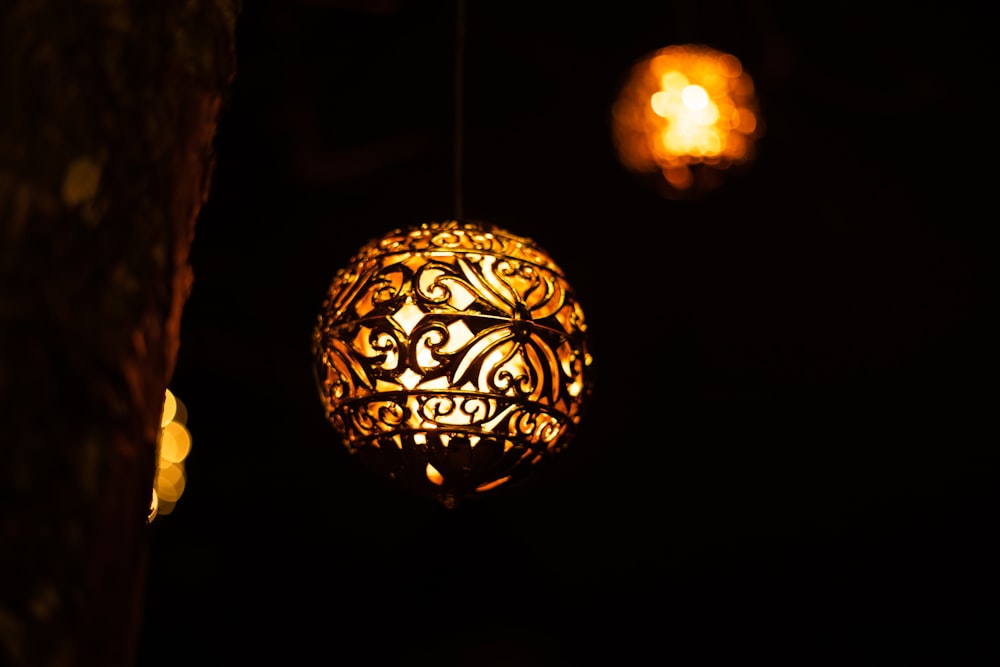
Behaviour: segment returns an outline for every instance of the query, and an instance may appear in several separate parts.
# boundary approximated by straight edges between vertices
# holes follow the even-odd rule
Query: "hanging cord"
[[[463,217],[462,185],[463,159],[463,129],[464,63],[465,21],[465,0],[456,0],[455,52],[454,57],[454,135],[453,139],[454,159],[454,213],[456,220],[462,221]]]

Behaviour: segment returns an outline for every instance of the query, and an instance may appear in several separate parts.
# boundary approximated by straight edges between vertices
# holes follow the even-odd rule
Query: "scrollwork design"
[[[419,407],[419,415],[423,423],[428,423],[435,426],[443,425],[442,420],[455,413],[457,408],[457,404],[461,397],[444,394],[436,394],[429,396],[417,398],[417,404]]]
[[[390,317],[374,322],[367,336],[367,345],[372,354],[366,355],[355,349],[355,353],[364,358],[370,371],[370,376],[374,379],[395,379],[408,366],[407,359],[406,333]]]
[[[440,260],[429,260],[417,269],[414,276],[413,283],[415,294],[422,303],[439,307],[450,305],[455,295],[455,287],[461,287],[466,294],[475,296],[475,289],[458,273],[453,265]]]
[[[391,233],[364,246],[350,266],[335,275],[313,333],[316,375],[327,416],[353,452],[366,452],[394,475],[408,474],[421,485],[439,485],[443,494],[492,487],[562,447],[579,420],[580,405],[589,391],[590,359],[582,310],[555,264],[530,241],[493,227],[449,221]],[[445,481],[423,470],[421,460],[434,465]]]
[[[550,256],[531,239],[515,235],[493,225],[475,222],[448,221],[430,222],[408,230],[396,229],[380,238],[369,240],[350,260],[350,264],[357,264],[391,255],[401,255],[440,250],[458,253],[477,253],[511,257],[539,265],[558,274],[562,273]]]
[[[349,426],[345,433],[350,441],[355,442],[369,439],[380,434],[396,432],[406,423],[410,415],[410,411],[408,407],[394,400],[388,399],[381,400],[367,400],[351,404],[346,411],[349,421]]]
[[[432,379],[445,373],[445,364],[449,356],[441,351],[448,346],[451,340],[451,334],[446,323],[439,318],[428,317],[423,319],[411,333],[408,354],[411,368],[426,379]]]
[[[403,303],[412,279],[412,271],[403,264],[391,264],[371,271],[359,280],[359,285],[346,309],[358,319],[362,319],[384,317],[396,311]]]
[[[451,380],[453,385],[458,386],[473,383],[479,391],[519,397],[524,400],[535,401],[555,401],[560,397],[564,380],[561,374],[560,366],[551,345],[535,330],[521,336],[513,325],[499,325],[483,332],[456,355],[456,362]]]
[[[424,395],[418,395],[415,402],[417,414],[423,425],[429,425],[435,427],[446,427],[458,425],[477,426],[486,423],[495,417],[499,405],[496,400],[474,395],[468,395],[441,392]]]
[[[516,317],[519,307],[530,313],[530,319],[536,321],[544,320],[560,310],[564,305],[567,294],[562,280],[556,275],[539,269],[534,265],[508,258],[484,257],[477,266],[461,259],[457,260],[468,281],[474,285],[484,300],[499,311]]]

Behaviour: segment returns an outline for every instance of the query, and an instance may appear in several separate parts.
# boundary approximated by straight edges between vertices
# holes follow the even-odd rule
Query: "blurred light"
[[[681,198],[713,190],[721,184],[725,170],[752,162],[755,144],[763,132],[753,81],[736,57],[701,45],[674,45],[659,50],[636,62],[619,93],[612,110],[612,131],[614,144],[622,164],[632,172],[652,177],[659,191],[672,198]]]
[[[174,395],[168,390],[164,393],[166,393],[161,420],[161,428],[164,427],[174,419],[177,409],[177,401]]]
[[[183,462],[190,451],[191,441],[190,435],[185,426],[175,421],[171,421],[161,430],[159,453],[159,458],[161,462],[177,464]]]
[[[184,462],[191,449],[191,437],[186,425],[187,414],[186,407],[171,391],[166,389],[160,430],[157,440],[157,464],[150,508],[147,520],[151,522],[156,516],[170,514],[182,494],[186,485],[186,475]]]
[[[312,349],[320,398],[327,417],[353,456],[385,479],[453,508],[459,501],[520,478],[564,448],[571,439],[591,388],[591,361],[583,312],[560,268],[534,242],[490,225],[452,221],[396,230],[368,242],[333,278],[314,329]]]

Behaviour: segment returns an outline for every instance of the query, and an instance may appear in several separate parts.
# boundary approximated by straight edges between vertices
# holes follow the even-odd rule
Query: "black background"
[[[984,6],[968,2],[468,3],[457,97],[455,3],[306,1],[247,3],[238,30],[239,72],[220,128],[215,186],[200,219],[192,259],[195,273],[172,390],[186,403],[193,440],[186,491],[173,513],[155,519],[141,667],[189,664],[423,664],[450,665],[706,664],[751,659],[792,664],[909,663],[939,655],[949,664],[977,664],[997,657],[996,451],[984,311],[987,231],[997,218],[987,199],[995,167],[987,147],[995,131],[992,32]],[[392,228],[455,217],[458,212],[532,238],[551,252],[574,285],[590,322],[598,382],[578,437],[560,462],[523,487],[449,511],[387,487],[354,464],[323,417],[310,372],[309,333],[330,278],[363,242]],[[766,131],[752,168],[695,201],[669,201],[621,168],[610,141],[609,109],[631,63],[659,47],[699,42],[737,55],[756,82]]]

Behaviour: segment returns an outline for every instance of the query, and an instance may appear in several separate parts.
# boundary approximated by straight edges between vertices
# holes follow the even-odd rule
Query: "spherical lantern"
[[[410,491],[435,498],[450,509],[462,500],[518,480],[563,449],[572,438],[592,387],[592,363],[583,311],[562,271],[538,244],[493,226],[468,222],[448,221],[398,229],[368,242],[334,277],[320,311],[312,340],[317,386],[326,415],[352,454],[368,468]]]
[[[754,156],[756,142],[763,132],[754,83],[735,56],[701,45],[671,45],[639,60],[630,71],[612,109],[612,135],[619,158],[627,169],[651,179],[661,193],[673,199],[681,199],[713,190],[722,184],[725,170],[749,164]]]

